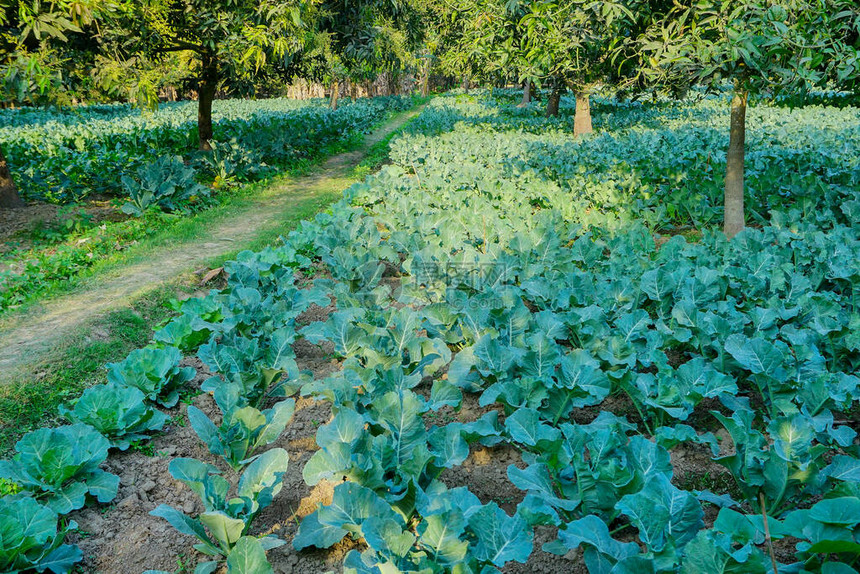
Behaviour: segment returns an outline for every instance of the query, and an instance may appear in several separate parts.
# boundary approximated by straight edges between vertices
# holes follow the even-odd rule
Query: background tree
[[[479,0],[470,4],[463,3],[469,7],[462,43],[469,50],[473,50],[479,55],[478,59],[484,67],[482,76],[490,76],[496,74],[503,78],[513,75],[517,82],[525,82],[522,105],[529,103],[531,94],[531,84],[528,79],[531,75],[531,64],[527,57],[525,42],[525,31],[522,24],[523,17],[528,13],[530,2],[525,0]]]
[[[102,55],[96,56],[91,74],[94,84],[100,95],[112,101],[134,102],[138,105],[149,108],[155,108],[163,98],[172,101],[180,100],[183,93],[187,93],[192,83],[188,78],[193,78],[196,73],[197,63],[190,52],[179,52],[169,54],[159,60],[149,60],[139,57],[123,60]]]
[[[572,89],[576,97],[574,133],[578,135],[592,132],[590,95],[593,88],[611,75],[627,42],[647,4],[644,0],[607,1],[593,0],[536,0],[531,3],[521,22],[525,35],[524,39],[525,53],[523,60],[528,63],[525,74],[532,82],[550,88],[546,114],[552,116],[557,115],[561,96],[567,89]]]
[[[0,0],[0,97],[3,106],[27,103],[38,103],[48,101],[62,101],[66,85],[63,70],[64,60],[57,47],[67,43],[70,37],[87,35],[94,36],[94,31],[89,29],[95,19],[109,9],[110,5],[99,0],[57,0],[45,4],[37,0]],[[22,207],[24,203],[19,194],[5,156],[0,147],[0,208],[11,208]]]
[[[442,75],[460,79],[462,87],[467,87],[472,78],[482,78],[482,71],[487,70],[486,55],[473,43],[473,38],[469,33],[469,28],[474,26],[476,21],[485,21],[480,19],[480,0],[470,0],[455,3],[444,0],[423,0],[423,6],[426,17],[424,21],[428,36],[431,40],[426,46],[435,63],[438,70]]]
[[[268,65],[284,61],[303,47],[315,20],[318,0],[122,0],[121,8],[104,35],[117,59],[127,61],[135,57],[143,57],[142,61],[162,59],[172,53],[187,52],[195,59],[196,85],[198,96],[198,134],[200,148],[206,150],[213,135],[212,118],[212,104],[219,86],[256,74]]]
[[[724,233],[731,238],[744,228],[744,162],[747,106],[750,96],[772,97],[786,92],[802,92],[829,83],[847,85],[857,77],[860,66],[858,51],[858,34],[860,30],[860,7],[855,0],[690,0],[678,4],[658,25],[653,26],[643,38],[642,51],[646,59],[642,70],[649,80],[678,89],[698,83],[716,86],[727,82],[732,84],[731,110],[724,199]]]
[[[326,0],[320,7],[314,30],[308,37],[301,53],[292,59],[288,71],[291,79],[300,78],[304,80],[323,83],[330,88],[330,108],[336,109],[342,83],[348,81],[357,83],[377,80],[382,73],[395,74],[407,69],[414,63],[423,33],[421,18],[412,2],[394,2],[390,0],[364,0],[360,2],[345,2],[341,0]]]

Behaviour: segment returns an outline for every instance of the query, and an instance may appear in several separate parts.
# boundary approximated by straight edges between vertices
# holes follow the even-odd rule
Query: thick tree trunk
[[[217,88],[218,80],[217,65],[210,56],[204,56],[203,58],[198,98],[198,126],[199,150],[211,150],[210,142],[213,137],[212,112],[212,107]]]
[[[8,164],[1,148],[0,151],[0,208],[19,208],[26,205],[20,197],[14,181],[12,178]]]
[[[518,107],[526,107],[531,101],[531,87],[530,80],[526,80],[526,82],[524,83],[522,100]]]
[[[464,91],[464,92],[468,93],[470,88],[470,84],[471,84],[469,75],[465,75],[462,80],[462,84],[461,86]]]
[[[748,96],[747,92],[736,88],[731,104],[730,139],[727,155],[727,162],[725,182],[724,211],[724,232],[730,239],[745,228],[744,206],[744,173],[745,139],[745,117]]]
[[[590,94],[586,91],[581,91],[576,93],[576,104],[574,122],[574,135],[588,134],[593,132],[590,108]]]
[[[337,110],[339,95],[339,90],[340,88],[338,80],[333,80],[331,86],[330,110]]]

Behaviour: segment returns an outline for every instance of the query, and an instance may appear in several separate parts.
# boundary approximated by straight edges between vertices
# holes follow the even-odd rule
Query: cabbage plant
[[[70,571],[82,558],[82,553],[77,546],[62,543],[67,532],[76,528],[76,523],[72,521],[65,527],[59,527],[57,513],[28,497],[2,497],[0,501],[0,571],[11,574],[33,571],[63,574]]]
[[[136,388],[110,383],[92,387],[86,390],[71,408],[64,406],[60,406],[60,415],[72,422],[89,424],[110,440],[113,447],[126,450],[132,442],[146,438],[146,432],[161,430],[169,417],[146,403],[144,393]]]
[[[247,405],[245,400],[240,395],[238,386],[225,384],[217,388],[214,393],[215,400],[223,415],[221,423],[219,427],[199,409],[193,406],[188,407],[188,417],[192,427],[213,454],[223,457],[234,470],[241,468],[258,448],[272,443],[279,438],[292,418],[295,408],[295,401],[291,399],[284,400],[276,404],[270,409],[262,411]]]
[[[166,519],[180,533],[196,537],[200,542],[193,547],[208,556],[223,556],[229,560],[242,537],[249,535],[252,524],[260,511],[270,505],[282,488],[282,477],[287,472],[288,454],[284,449],[274,448],[259,456],[245,468],[239,480],[235,497],[230,497],[230,484],[214,466],[192,458],[177,458],[171,461],[169,469],[172,476],[185,484],[200,497],[206,510],[195,519],[167,505],[161,504],[149,514]],[[258,538],[265,551],[283,545],[284,541],[272,535]]]
[[[135,176],[125,175],[121,177],[122,186],[129,199],[121,208],[124,213],[139,217],[149,208],[156,205],[165,210],[172,211],[179,209],[181,203],[195,197],[209,196],[209,189],[197,182],[195,169],[186,165],[182,157],[167,155],[158,158],[154,161],[142,165],[137,168]]]
[[[25,434],[15,447],[17,453],[12,459],[0,461],[0,478],[8,479],[17,484],[24,491],[30,493],[58,514],[64,514],[83,507],[88,495],[103,503],[111,502],[116,496],[120,478],[99,468],[107,457],[110,442],[96,430],[87,425],[79,423],[73,425],[54,428],[44,428]]]
[[[243,536],[236,543],[226,561],[227,574],[273,574],[273,569],[266,558],[265,547],[261,540],[252,536]],[[219,563],[215,561],[208,561],[200,564],[194,569],[194,574],[211,574],[217,570]],[[170,572],[153,570],[148,570],[143,574],[171,574]]]
[[[180,367],[181,354],[178,348],[172,347],[158,348],[149,347],[132,351],[124,361],[107,365],[109,382],[120,385],[135,387],[144,393],[147,399],[158,403],[167,408],[175,406],[179,399],[179,389],[181,385],[193,379],[196,372],[193,367]]]

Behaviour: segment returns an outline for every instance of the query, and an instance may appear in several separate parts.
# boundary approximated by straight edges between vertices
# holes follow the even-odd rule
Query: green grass
[[[38,260],[37,267],[19,279],[12,277],[6,289],[13,288],[15,301],[4,301],[0,307],[0,318],[17,310],[24,311],[33,304],[70,292],[87,283],[87,279],[144,260],[154,252],[164,247],[205,237],[209,229],[240,211],[249,207],[268,189],[287,178],[301,177],[330,156],[360,148],[362,139],[359,133],[353,136],[322,149],[315,157],[277,175],[222,192],[217,197],[218,203],[211,208],[189,214],[146,213],[144,217],[108,224],[107,232],[102,231],[93,259],[88,258],[87,253],[92,252],[95,242],[80,243],[82,238],[98,236],[99,228],[91,228],[82,233],[68,236],[60,244],[46,245],[42,242],[27,258]],[[47,269],[51,277],[43,278],[38,276]],[[121,250],[114,249],[115,243],[124,246]]]
[[[702,473],[696,473],[689,471],[685,471],[683,476],[676,478],[677,484],[682,489],[691,491],[696,490],[707,490],[717,493],[727,493],[736,500],[743,500],[743,494],[738,486],[731,473],[727,471],[725,472],[713,473],[709,470]]]
[[[152,336],[153,328],[168,318],[170,311],[166,304],[177,296],[177,285],[158,288],[136,301],[133,308],[120,309],[79,328],[67,337],[47,356],[31,376],[0,386],[0,452],[8,452],[22,433],[59,421],[56,408],[61,404],[78,397],[85,388],[104,381],[104,364],[123,359],[130,351],[146,345]]]

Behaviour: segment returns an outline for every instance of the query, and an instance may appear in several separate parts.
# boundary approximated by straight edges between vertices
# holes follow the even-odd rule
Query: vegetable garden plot
[[[551,155],[543,167],[530,151],[543,145],[578,151],[567,171],[599,174],[607,138],[646,148],[654,142],[646,127],[607,131],[576,142],[561,129],[537,138],[543,120],[518,111],[507,118],[493,106],[440,98],[424,112],[416,130],[393,144],[395,165],[351,188],[340,203],[288,235],[283,246],[241,255],[227,266],[228,288],[184,303],[181,315],[155,334],[155,350],[137,354],[110,370],[113,384],[130,386],[168,406],[182,373],[176,350],[198,356],[201,388],[215,395],[199,399],[189,416],[192,431],[203,440],[161,463],[195,501],[155,509],[215,562],[198,565],[199,572],[211,572],[222,559],[233,572],[270,572],[265,555],[280,571],[298,572],[324,549],[336,549],[321,564],[353,573],[518,571],[518,563],[545,572],[768,572],[776,560],[780,572],[849,572],[860,554],[860,456],[856,431],[860,396],[857,286],[860,281],[859,222],[850,209],[852,166],[840,156],[826,168],[826,195],[786,193],[760,198],[773,212],[760,229],[748,229],[731,241],[705,227],[698,242],[677,235],[657,246],[653,230],[684,224],[658,209],[675,190],[663,176],[649,176],[643,149],[638,171],[661,200],[640,197],[613,178],[567,180]],[[277,440],[283,422],[313,400],[332,410],[315,430],[316,450]],[[686,155],[693,186],[708,172],[694,169],[702,154],[718,155],[717,141],[705,139]],[[294,485],[298,464],[306,486],[298,509],[284,510],[285,480]],[[19,482],[34,497],[59,511],[50,482]],[[24,447],[19,460],[1,468],[39,467]],[[623,209],[609,210],[603,191],[629,199]],[[89,488],[88,467],[69,475]],[[704,458],[701,465],[681,464],[692,452]],[[707,118],[707,102],[686,112]],[[302,518],[297,528],[282,525],[294,513]],[[120,424],[101,425],[113,441]],[[642,124],[660,119],[641,110]],[[505,480],[489,485],[478,476]]]
[[[275,167],[292,166],[296,161],[308,158],[325,146],[366,130],[387,112],[403,110],[411,106],[411,99],[394,96],[355,100],[332,112],[321,100],[298,101],[285,99],[258,100],[219,100],[214,105],[214,153],[206,157],[197,157],[197,107],[195,102],[165,104],[156,112],[142,112],[125,105],[90,106],[70,111],[20,110],[0,111],[0,141],[22,191],[27,197],[61,203],[78,200],[90,194],[129,195],[141,194],[140,188],[155,192],[152,181],[171,182],[189,197],[200,190],[193,178],[177,178],[176,156],[196,169],[190,173],[218,179],[253,180]]]

